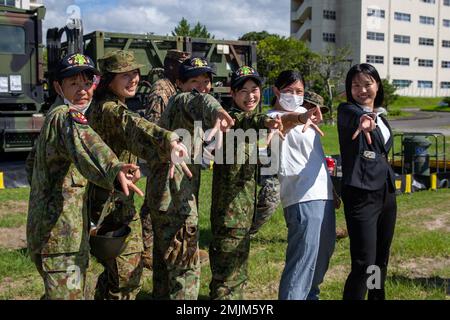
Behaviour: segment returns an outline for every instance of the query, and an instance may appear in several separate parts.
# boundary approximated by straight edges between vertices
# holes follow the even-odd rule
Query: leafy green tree
[[[264,30],[265,31],[257,32],[250,32],[246,33],[239,38],[239,40],[244,41],[260,41],[265,39],[270,36],[274,36],[274,34],[271,34]]]
[[[386,108],[390,105],[396,100],[397,100],[399,96],[396,94],[395,93],[397,89],[397,87],[390,83],[389,80],[390,79],[382,79],[382,83],[384,91],[384,97],[383,106]]]
[[[276,78],[281,71],[290,69],[292,70],[296,70],[302,73],[306,80],[310,79],[313,71],[311,63],[317,56],[301,41],[297,39],[283,37],[276,35],[271,35],[259,42],[257,46],[258,66],[258,71],[266,80],[266,85],[273,85]]]
[[[203,25],[199,22],[192,28],[188,21],[183,17],[182,19],[172,32],[173,37],[174,36],[187,36],[197,38],[210,38],[214,39],[214,35],[211,35],[208,31],[205,25]]]
[[[191,28],[190,25],[187,20],[183,17],[179,23],[172,32],[172,35],[175,36],[190,36],[190,32]]]
[[[348,57],[351,55],[351,50],[349,47],[337,48],[336,49],[328,47],[324,54],[318,55],[315,58],[311,63],[312,67],[314,71],[310,78],[309,87],[315,92],[324,97],[325,103],[329,107],[331,112],[329,113],[332,123],[333,121],[333,98],[345,90],[344,86],[345,76],[351,65],[351,61]]]

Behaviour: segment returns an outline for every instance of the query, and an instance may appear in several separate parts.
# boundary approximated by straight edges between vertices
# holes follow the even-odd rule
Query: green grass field
[[[448,299],[448,280],[450,276],[450,189],[441,189],[437,191],[424,191],[398,196],[398,216],[395,234],[393,241],[387,283],[387,299],[415,299]],[[0,190],[0,299],[39,299],[43,292],[43,285],[39,275],[29,258],[25,249],[25,227],[29,188]],[[252,241],[249,263],[249,279],[246,291],[246,299],[277,299],[279,281],[284,265],[287,231],[283,216],[282,209],[278,208],[270,221],[261,230]],[[343,286],[350,267],[349,242],[347,237],[336,242],[336,246],[329,270],[321,287],[321,299],[341,299]],[[209,217],[211,198],[211,188],[212,172],[206,169],[202,174],[202,181],[200,193],[200,247],[207,250],[211,238]],[[326,154],[338,154],[336,127],[323,126],[326,135],[322,140]],[[208,264],[202,267],[200,299],[208,299],[208,287],[211,276]],[[101,271],[101,266],[92,259],[87,283],[91,293],[95,285],[95,280]],[[144,285],[138,299],[149,299],[152,287],[151,272],[146,270],[144,274]],[[345,223],[342,208],[336,214],[338,228],[345,228]],[[138,209],[142,203],[142,198],[137,197],[135,202]],[[145,190],[145,181],[141,180],[138,185]]]

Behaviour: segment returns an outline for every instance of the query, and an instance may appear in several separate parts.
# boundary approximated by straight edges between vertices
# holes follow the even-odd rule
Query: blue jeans
[[[295,204],[283,209],[288,229],[288,244],[286,252],[286,263],[281,277],[279,291],[279,299],[284,300],[318,300],[320,291],[319,286],[323,281],[324,276],[328,268],[330,258],[334,250],[336,235],[335,226],[336,228],[334,205],[333,200],[314,200]]]

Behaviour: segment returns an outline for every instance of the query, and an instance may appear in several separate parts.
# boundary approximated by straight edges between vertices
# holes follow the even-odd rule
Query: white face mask
[[[291,94],[289,93],[281,93],[280,95],[279,102],[282,107],[287,111],[294,111],[298,108],[303,104],[303,96]]]

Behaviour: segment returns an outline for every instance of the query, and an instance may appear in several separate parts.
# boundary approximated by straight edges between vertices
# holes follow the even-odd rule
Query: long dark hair
[[[94,93],[94,99],[98,101],[103,99],[107,94],[109,92],[110,92],[109,86],[113,80],[116,74],[117,73],[113,73],[107,72],[103,74],[102,75],[102,76],[99,84],[97,88]]]
[[[354,77],[358,74],[362,73],[371,77],[375,80],[378,86],[378,90],[375,99],[374,103],[374,107],[381,107],[383,103],[384,99],[384,91],[381,79],[378,72],[375,67],[374,68],[371,64],[364,63],[360,64],[357,64],[351,67],[347,74],[345,83],[346,91],[347,101],[352,103],[357,104],[357,103],[353,97],[351,92],[352,88],[352,81]]]
[[[279,90],[281,90],[286,87],[297,81],[300,81],[305,87],[305,82],[303,77],[300,72],[293,70],[285,70],[280,73],[277,78],[274,84],[275,87]],[[271,105],[274,106],[276,102],[276,96],[274,96],[271,101]]]

